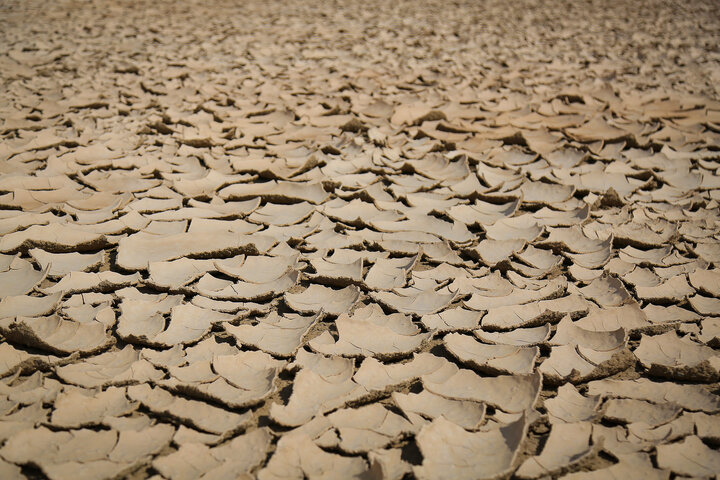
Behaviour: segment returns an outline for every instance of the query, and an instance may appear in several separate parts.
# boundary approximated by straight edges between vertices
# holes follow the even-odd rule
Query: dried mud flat
[[[574,2],[566,4],[479,2],[289,2],[94,2],[1,2],[0,22],[0,478],[304,479],[706,478],[720,473],[720,101],[720,20],[714,2]]]

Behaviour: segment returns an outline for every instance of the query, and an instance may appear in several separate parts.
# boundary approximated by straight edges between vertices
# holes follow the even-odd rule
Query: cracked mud
[[[67,479],[485,479],[715,478],[720,474],[720,159],[720,19],[714,2],[480,2],[227,2],[222,0],[162,2],[0,2],[0,477]]]

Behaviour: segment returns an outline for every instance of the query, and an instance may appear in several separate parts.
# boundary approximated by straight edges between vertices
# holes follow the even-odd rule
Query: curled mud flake
[[[103,391],[92,394],[92,392],[70,391],[64,392],[55,399],[53,412],[51,416],[51,424],[56,427],[63,428],[80,428],[85,426],[98,425],[107,417],[124,416],[137,409],[138,404],[128,400],[125,394],[125,388],[119,387],[110,387]]]
[[[17,258],[11,263],[6,271],[0,273],[0,298],[27,294],[43,281],[47,275],[48,269],[47,265],[42,271],[35,270],[29,262]]]
[[[19,250],[25,250],[35,247],[51,252],[66,252],[95,250],[108,246],[108,241],[103,234],[87,232],[78,226],[58,224],[34,225],[24,230],[3,236],[0,240],[0,252],[11,252]]]
[[[284,293],[285,302],[293,309],[301,313],[315,313],[323,312],[334,315],[339,315],[350,311],[360,297],[360,290],[355,286],[351,286],[338,290],[314,284],[309,286],[306,290],[296,293]]]
[[[641,331],[652,328],[653,324],[650,322],[646,313],[635,301],[620,307],[614,307],[604,308],[590,312],[588,315],[575,322],[574,325],[582,329],[599,332],[615,331],[621,328],[628,332],[634,332]]]
[[[180,258],[180,259],[170,261],[150,262],[148,266],[149,276],[147,282],[156,287],[165,290],[176,291],[186,286],[201,277],[207,272],[215,269],[214,261],[210,259],[203,260],[199,259]],[[241,255],[240,263],[245,257]]]
[[[185,197],[211,197],[218,189],[227,185],[247,182],[256,178],[252,175],[247,174],[239,175],[225,175],[215,170],[209,169],[204,175],[193,178],[189,178],[185,177],[176,179],[172,183],[172,188]]]
[[[548,413],[549,419],[551,424],[562,423],[571,423],[588,421],[592,421],[597,417],[601,399],[600,395],[588,396],[584,396],[578,392],[575,386],[568,383],[558,388],[558,394],[554,397],[544,401],[544,405]]]
[[[659,445],[657,448],[657,462],[659,467],[663,469],[669,470],[677,474],[684,475],[701,477],[716,474],[720,469],[720,453],[712,449],[704,444],[699,437],[693,435],[687,437],[682,441],[675,444]]]
[[[457,296],[455,293],[438,293],[433,290],[427,290],[418,294],[410,296],[399,295],[388,292],[375,292],[371,294],[372,298],[382,304],[398,312],[420,316],[436,313],[443,310],[453,302]]]
[[[568,316],[565,316],[558,324],[554,334],[548,343],[551,345],[578,345],[600,351],[610,351],[627,344],[628,337],[624,329],[620,328],[609,331],[600,331],[588,330],[581,327]]]
[[[720,319],[714,318],[708,318],[701,321],[701,331],[697,339],[705,344],[714,348],[720,346]]]
[[[240,344],[253,346],[273,355],[281,357],[292,357],[302,345],[305,336],[310,329],[322,317],[321,313],[309,316],[303,316],[295,314],[288,314],[280,315],[272,311],[268,316],[257,319],[257,324],[253,325],[243,324],[236,326],[229,324],[224,325],[225,330],[236,338]]]
[[[188,233],[208,233],[214,231],[227,231],[240,234],[251,234],[262,228],[237,217],[248,215],[258,208],[260,204],[260,198],[238,202],[203,202],[193,199],[189,200],[186,206],[175,209],[146,214],[144,217],[152,221],[167,222],[189,222]]]
[[[702,293],[716,297],[720,297],[720,270],[704,270],[698,269],[688,275],[691,285]]]
[[[632,298],[619,279],[611,276],[604,276],[595,280],[587,286],[577,290],[585,297],[594,300],[603,307],[617,307],[629,302]]]
[[[369,391],[383,391],[396,387],[410,384],[424,375],[428,375],[441,369],[450,368],[450,362],[444,358],[425,352],[413,354],[412,360],[405,363],[384,364],[371,357],[364,360],[353,377],[354,381]]]
[[[396,221],[392,220],[372,220],[372,226],[382,232],[419,232],[421,235],[427,232],[431,232],[439,238],[458,244],[468,244],[473,240],[473,236],[463,223],[455,222],[451,223],[437,218],[433,216],[416,214],[414,215],[409,215],[407,220]]]
[[[542,382],[542,375],[537,373],[526,375],[505,375],[494,377],[482,377],[469,370],[458,368],[451,363],[448,368],[439,369],[422,377],[423,386],[432,393],[456,400],[467,400],[487,403],[509,413],[518,413],[532,408],[538,398]]]
[[[74,363],[57,367],[55,370],[58,376],[65,382],[88,388],[102,387],[112,385],[118,385],[156,381],[163,377],[164,373],[156,368],[148,361],[140,358],[140,352],[134,349],[131,345],[127,345],[121,350],[108,352],[86,359],[82,362]]]
[[[636,294],[639,299],[650,302],[675,303],[681,302],[696,292],[688,283],[685,275],[678,275],[654,286],[636,286]]]
[[[665,247],[643,250],[630,246],[628,246],[618,250],[618,258],[623,261],[628,263],[645,266],[664,266],[663,261],[672,251],[672,247]]]
[[[5,297],[0,302],[0,318],[17,317],[33,317],[51,314],[59,304],[62,297],[61,293],[41,297],[22,295]]]
[[[99,322],[81,323],[65,320],[56,315],[41,317],[19,317],[0,320],[0,332],[9,340],[28,346],[37,348],[54,354],[65,355],[76,353],[94,353],[104,349],[115,343],[115,339],[106,330],[106,326]]]
[[[117,263],[120,267],[129,270],[141,270],[148,269],[148,263],[178,259],[187,256],[198,257],[216,255],[228,256],[243,253],[265,253],[277,242],[271,238],[256,234],[250,235],[239,235],[228,232],[214,232],[198,234],[183,233],[166,236],[160,236],[144,233],[136,233],[121,239],[118,246]]]
[[[316,273],[312,274],[306,273],[306,276],[316,282],[334,286],[346,286],[350,284],[361,284],[363,275],[363,259],[360,258],[351,263],[334,263],[322,258],[318,258],[309,260]]]
[[[476,200],[474,204],[466,205],[458,205],[451,207],[448,211],[448,215],[455,220],[463,223],[468,226],[481,225],[492,225],[499,220],[512,216],[517,210],[521,199],[517,199],[500,205],[480,200]]]
[[[438,332],[469,331],[477,329],[484,313],[472,311],[461,308],[450,308],[435,314],[425,315],[421,317],[422,324],[429,330],[433,330]]]
[[[536,327],[526,328],[519,328],[506,332],[496,332],[486,331],[481,328],[474,331],[475,336],[484,343],[502,345],[529,346],[533,346],[542,344],[546,342],[550,335],[550,325],[547,324]]]
[[[236,184],[225,187],[219,191],[220,197],[226,200],[242,200],[250,198],[260,197],[268,201],[273,201],[281,203],[296,202],[300,202],[305,201],[314,204],[322,204],[329,196],[320,183],[312,183],[276,181],[271,182],[248,184]]]
[[[278,442],[276,451],[265,467],[258,472],[258,480],[299,480],[305,478],[311,478],[321,480],[336,478],[357,479],[366,478],[368,467],[367,463],[362,457],[344,456],[326,452],[318,447],[307,435],[283,436]]]
[[[351,363],[341,362],[335,367],[327,368],[322,363],[309,367],[301,368],[295,377],[292,393],[286,405],[274,403],[270,407],[270,417],[277,423],[287,426],[299,426],[310,420],[316,415],[341,407],[368,394],[368,390],[354,381],[352,377],[354,368]]]
[[[401,480],[407,474],[412,473],[412,468],[410,464],[402,458],[402,450],[399,448],[392,448],[388,449],[382,449],[369,452],[368,457],[370,464],[369,474],[371,475],[371,478],[380,478],[384,480]]]
[[[95,253],[87,254],[83,254],[75,252],[69,253],[49,253],[37,248],[29,251],[33,258],[43,269],[49,265],[48,276],[55,278],[63,277],[72,272],[84,272],[99,267],[104,260],[105,255],[102,251]]]
[[[220,446],[210,447],[197,443],[182,444],[178,450],[167,455],[157,457],[152,463],[153,467],[157,470],[166,478],[173,480],[182,480],[192,478],[243,478],[264,461],[271,440],[271,436],[266,429],[258,429],[249,433],[238,436]]]
[[[285,205],[268,203],[252,213],[248,218],[249,222],[261,224],[280,226],[285,226],[297,224],[308,218],[315,210],[314,206],[306,202],[303,202],[291,205]]]
[[[571,344],[552,347],[550,356],[539,365],[539,371],[542,372],[547,383],[557,385],[569,381],[573,383],[580,383],[591,379],[610,376],[628,368],[633,364],[635,358],[629,350],[623,346],[605,351],[596,350]]]
[[[166,361],[172,365],[168,369],[171,377],[157,383],[174,391],[195,398],[214,401],[235,409],[251,407],[260,403],[275,392],[277,388],[276,379],[279,372],[284,365],[283,361],[276,360],[266,353],[258,351],[239,351],[226,345],[207,340],[189,353],[179,359],[173,355],[169,360],[156,355],[145,355],[159,363]]]
[[[607,479],[620,480],[629,476],[640,475],[644,478],[655,480],[669,480],[671,472],[655,468],[649,454],[641,452],[635,453],[616,454],[619,462],[609,467],[590,471],[580,471],[567,474],[562,478],[568,480],[598,480]]]
[[[614,422],[630,423],[641,422],[653,427],[667,423],[674,419],[681,413],[682,409],[677,405],[670,403],[666,403],[656,404],[642,400],[628,399],[608,399],[605,404],[603,417]]]
[[[571,227],[567,228],[549,228],[549,235],[547,239],[540,242],[547,245],[559,246],[566,252],[577,254],[590,254],[596,252],[604,251],[612,246],[612,236],[603,240],[596,238],[589,237],[578,227]]]
[[[149,303],[142,316],[132,317],[124,309],[119,321],[118,334],[128,342],[161,347],[170,347],[180,344],[190,344],[198,341],[208,333],[214,324],[219,324],[233,319],[234,315],[207,309],[191,304],[173,305],[169,310],[169,323],[163,316],[161,311],[154,311],[153,304]]]
[[[635,380],[615,380],[609,379],[592,381],[588,385],[588,393],[592,395],[601,395],[606,398],[626,398],[644,400],[655,403],[672,402],[690,411],[700,411],[708,413],[713,413],[720,410],[720,397],[708,391],[700,385],[684,384],[677,384],[669,382],[658,382],[642,378]]]
[[[106,478],[110,476],[121,476],[133,470],[149,456],[156,454],[169,444],[175,431],[172,426],[162,424],[147,428],[144,432],[105,430],[98,431],[86,429],[54,432],[43,427],[21,431],[6,443],[0,451],[2,457],[16,464],[37,466],[51,479],[71,479],[78,475],[84,478]]]
[[[701,315],[720,316],[720,299],[698,295],[694,295],[688,299],[691,307]]]
[[[679,337],[674,329],[663,334],[654,336],[643,335],[640,344],[634,351],[635,355],[647,370],[650,375],[654,376],[684,380],[707,382],[715,382],[720,374],[720,356],[710,347],[698,344],[686,337]]]
[[[461,427],[441,416],[422,429],[416,436],[416,441],[423,455],[422,465],[413,467],[414,474],[421,479],[492,479],[501,478],[511,472],[527,431],[527,421],[523,415],[520,419],[503,427],[481,432],[467,432]]]
[[[141,404],[150,411],[160,415],[166,415],[176,420],[206,432],[218,434],[224,434],[238,429],[250,422],[253,415],[249,412],[240,414],[224,410],[206,403],[174,396],[168,391],[158,387],[152,387],[147,384],[128,386],[127,394],[130,399]]]
[[[368,271],[364,281],[365,286],[369,289],[381,291],[405,286],[410,272],[418,260],[418,255],[408,258],[378,259]]]
[[[407,393],[393,392],[392,397],[394,401],[407,417],[415,423],[424,423],[419,421],[418,416],[432,420],[441,416],[468,430],[476,430],[485,418],[486,406],[482,402],[451,400],[423,389],[420,393]]]
[[[510,218],[500,219],[491,226],[485,227],[488,239],[499,241],[507,241],[522,240],[531,242],[539,237],[543,233],[544,229],[532,217],[526,216],[519,216]]]
[[[550,322],[558,320],[569,314],[572,318],[589,313],[592,304],[578,295],[572,294],[567,296],[554,299],[542,300],[538,302],[519,305],[504,306],[490,309],[483,318],[481,324],[482,328],[489,329],[511,330],[521,327],[528,327],[541,326]]]
[[[327,415],[328,421],[337,432],[339,440],[337,447],[344,452],[351,454],[366,453],[372,450],[383,448],[415,433],[418,429],[410,421],[378,404],[373,404],[354,409],[341,409]]]
[[[232,300],[237,301],[241,300],[258,301],[266,300],[289,290],[298,283],[299,276],[299,272],[295,270],[289,269],[279,277],[265,283],[257,283],[242,281],[233,282],[218,278],[210,274],[205,274],[193,287],[200,294],[210,298],[221,300]]]
[[[521,239],[503,240],[497,240],[486,238],[481,241],[476,247],[469,249],[469,253],[480,260],[486,265],[493,267],[508,260],[514,254],[522,250],[527,245],[526,241]]]
[[[472,294],[471,298],[463,302],[468,308],[479,311],[494,309],[502,307],[526,304],[543,300],[556,298],[560,296],[565,292],[567,285],[567,280],[563,277],[558,277],[545,282],[538,288],[523,288],[511,287],[511,291],[505,295],[487,295],[482,291],[477,291]]]
[[[0,378],[23,370],[46,369],[55,365],[65,363],[66,359],[52,355],[47,355],[30,353],[22,349],[15,348],[10,343],[4,342],[0,344]]]
[[[594,454],[598,447],[591,444],[592,423],[587,422],[578,423],[559,423],[552,426],[550,435],[540,454],[529,458],[523,462],[515,473],[518,478],[537,478],[552,474],[560,474],[565,472],[574,465],[582,462]]]
[[[454,333],[444,336],[444,344],[450,353],[464,363],[471,365],[474,369],[492,373],[515,374],[528,374],[534,372],[535,362],[539,355],[539,347],[529,347],[505,345],[489,345],[478,342],[470,336]]]
[[[93,291],[113,291],[125,287],[134,285],[140,281],[141,277],[139,273],[125,275],[110,271],[106,271],[98,273],[72,272],[68,275],[63,277],[59,282],[52,286],[47,288],[41,289],[42,292],[49,295],[56,293],[62,293],[63,295]]]
[[[56,380],[47,376],[41,372],[37,371],[26,377],[20,377],[16,374],[8,378],[2,383],[0,383],[0,391],[5,397],[5,404],[3,407],[8,409],[7,413],[19,405],[35,406],[33,404],[52,403],[62,388],[62,384]]]
[[[342,314],[334,321],[339,335],[336,341],[328,331],[308,342],[313,350],[328,355],[352,356],[385,358],[404,357],[421,348],[424,343],[430,339],[431,333],[422,333],[409,317],[400,313],[385,315],[380,307],[374,303],[355,310],[352,315]]]

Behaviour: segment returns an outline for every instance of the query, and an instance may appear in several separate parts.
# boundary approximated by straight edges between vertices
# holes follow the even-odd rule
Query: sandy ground
[[[720,16],[715,1],[537,2],[328,2],[118,1],[67,2],[1,1],[0,11],[0,478],[304,479],[702,478],[720,475],[720,91]]]

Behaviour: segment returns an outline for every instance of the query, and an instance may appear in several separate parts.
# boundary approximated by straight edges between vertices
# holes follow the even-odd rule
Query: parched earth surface
[[[0,478],[298,479],[715,478],[720,471],[720,62],[720,18],[716,1],[523,2],[245,2],[157,1],[1,1],[0,11]]]

